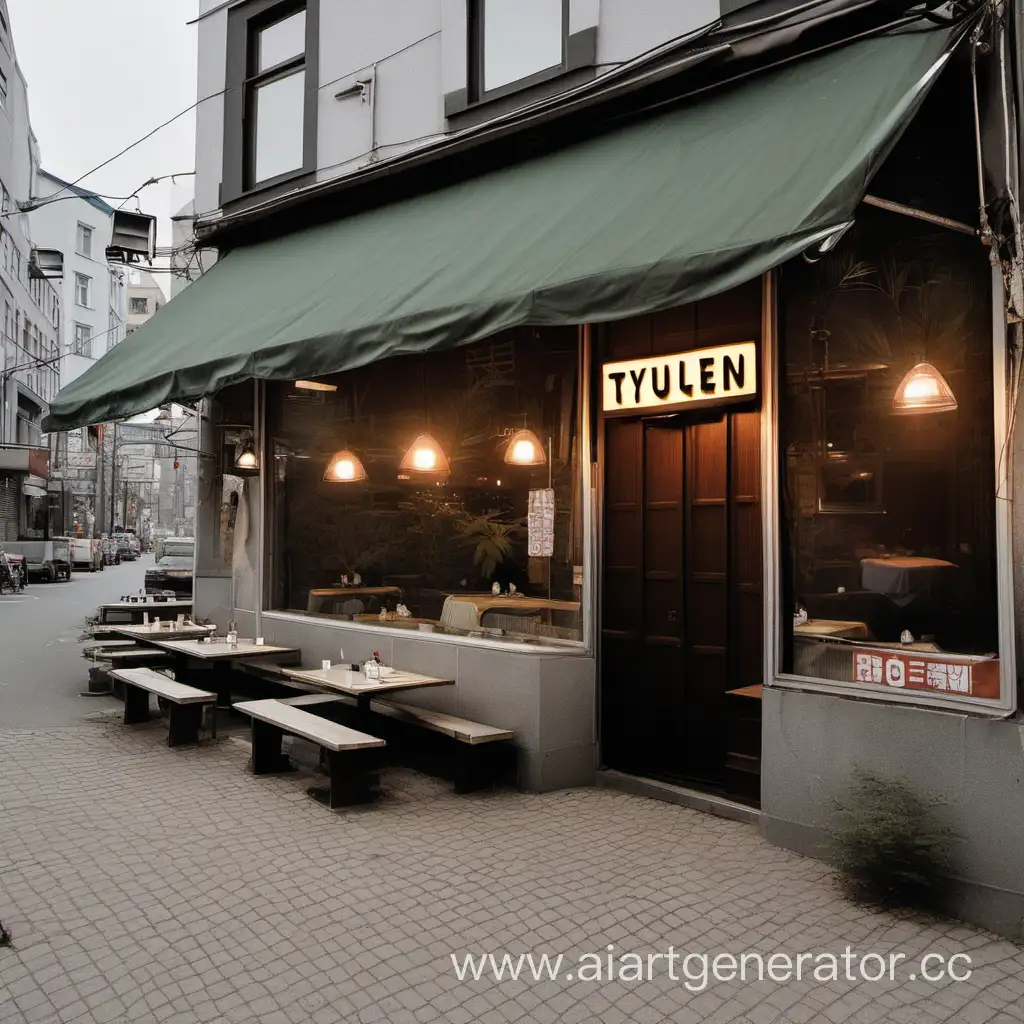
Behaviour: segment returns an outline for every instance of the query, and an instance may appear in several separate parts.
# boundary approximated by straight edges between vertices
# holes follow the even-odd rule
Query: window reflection
[[[305,11],[300,11],[269,26],[258,33],[258,45],[257,72],[263,72],[293,58],[303,55],[305,51]]]
[[[563,0],[483,0],[483,82],[485,91],[496,89],[558,65],[563,62]]]
[[[270,608],[306,615],[404,629],[543,643],[572,643],[581,640],[579,569],[582,558],[577,427],[577,346],[575,329],[538,331],[529,328],[445,352],[394,359],[321,380],[336,391],[281,384],[268,388],[268,407],[273,467],[272,551]],[[528,459],[524,442],[535,445]]]
[[[304,69],[259,87],[255,90],[255,183],[261,182],[287,172],[300,169],[303,163],[304,116]]]

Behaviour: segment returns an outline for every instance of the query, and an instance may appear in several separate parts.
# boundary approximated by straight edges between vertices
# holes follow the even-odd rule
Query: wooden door
[[[761,680],[762,578],[760,498],[760,416],[756,407],[729,407],[670,417],[606,420],[601,454],[604,466],[604,532],[601,655],[601,718],[602,758],[607,766],[632,773],[696,782],[716,788],[722,784],[728,726],[726,692]],[[759,338],[759,292],[750,315],[731,323],[713,322],[714,308],[684,307],[673,322],[691,325],[688,332],[657,331],[665,316],[625,322],[606,332],[605,360]],[[741,302],[721,309],[745,309]]]

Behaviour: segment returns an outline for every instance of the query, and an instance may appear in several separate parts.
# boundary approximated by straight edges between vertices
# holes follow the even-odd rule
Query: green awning
[[[919,105],[947,56],[951,30],[934,28],[871,38],[767,72],[587,142],[459,184],[231,252],[80,378],[63,388],[52,404],[48,431],[128,417],[173,399],[192,400],[248,378],[297,379],[353,368],[382,358],[469,343],[518,324],[555,325],[612,320],[667,308],[726,290],[794,256],[850,219],[872,176]]]

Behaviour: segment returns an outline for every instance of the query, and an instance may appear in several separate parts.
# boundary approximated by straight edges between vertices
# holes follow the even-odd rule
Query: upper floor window
[[[7,76],[0,70],[0,107],[6,108],[8,96],[7,81]]]
[[[249,186],[258,185],[287,173],[301,170],[303,164],[306,31],[306,12],[303,8],[266,25],[251,29],[249,48],[249,77],[247,85],[247,115],[246,119],[247,177]]]
[[[91,280],[88,276],[76,273],[75,276],[75,300],[77,305],[89,308],[91,307]]]
[[[148,313],[148,299],[145,297],[131,297],[130,302],[130,312],[133,314],[144,314]]]
[[[73,350],[76,354],[85,355],[90,355],[92,335],[91,327],[76,322],[74,325],[74,335]]]
[[[318,68],[318,44],[317,35],[319,0],[249,0],[229,12],[223,194],[224,201],[234,200],[249,190],[283,182],[315,169]]]
[[[92,248],[93,228],[79,222],[77,226],[76,245],[76,253],[90,259],[92,255]]]
[[[470,63],[476,78],[476,98],[480,99],[499,90],[508,91],[539,81],[563,70],[566,62],[566,41],[568,33],[568,0],[473,0]]]

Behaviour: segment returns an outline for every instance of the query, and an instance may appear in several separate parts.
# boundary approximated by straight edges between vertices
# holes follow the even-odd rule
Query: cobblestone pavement
[[[1024,953],[1012,944],[951,922],[870,912],[839,899],[823,866],[767,845],[751,827],[623,794],[589,789],[538,796],[504,792],[457,798],[441,783],[402,770],[384,773],[385,798],[375,807],[332,813],[305,796],[309,776],[253,777],[244,771],[248,750],[237,736],[189,750],[165,748],[163,725],[127,730],[101,711],[75,727],[0,732],[0,918],[14,933],[14,948],[0,949],[0,1021],[151,1022],[430,1022],[751,1022],[1019,1022],[1024,1016]],[[971,954],[975,970],[970,982],[712,982],[704,992],[692,992],[662,971],[650,982],[458,981],[451,966],[451,952],[603,952],[609,943],[618,951],[780,952],[902,951],[910,962],[927,952]]]

